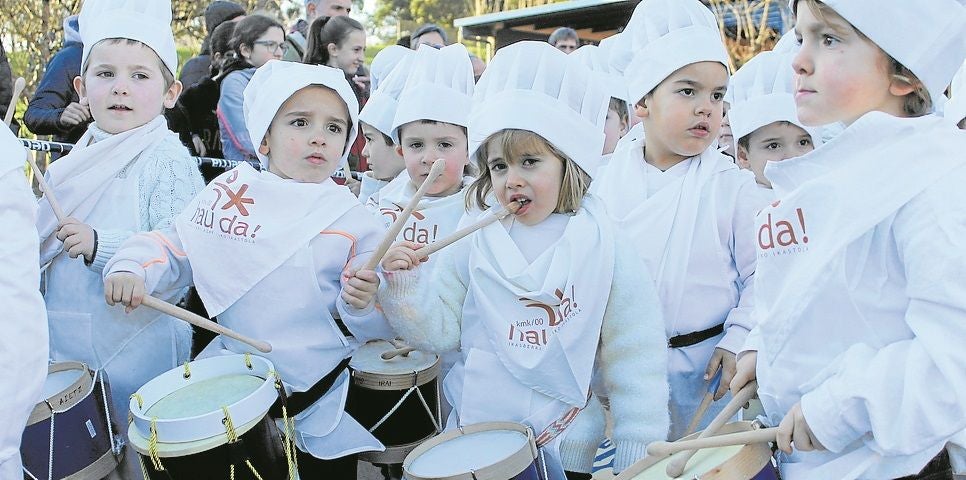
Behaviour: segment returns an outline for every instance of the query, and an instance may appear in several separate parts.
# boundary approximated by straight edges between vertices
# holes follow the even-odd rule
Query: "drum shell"
[[[105,372],[101,371],[99,376],[91,381],[91,373],[83,364],[72,362],[63,362],[77,365],[83,370],[85,389],[57,395],[61,400],[51,405],[56,409],[65,411],[53,414],[54,430],[54,448],[53,479],[71,478],[76,480],[99,479],[114,471],[120,461],[113,453],[114,441],[108,433],[108,415],[104,404],[112,405],[109,381]],[[51,416],[42,419],[26,426],[22,437],[21,454],[24,468],[40,480],[48,480]],[[119,435],[117,425],[112,423],[113,434]],[[35,411],[42,405],[49,410],[45,403],[41,403]],[[69,405],[62,400],[69,398]],[[53,364],[52,370],[59,364]]]
[[[393,414],[371,433],[386,446],[398,446],[419,442],[438,433],[433,421],[438,422],[439,401],[438,378],[433,379],[417,387],[433,414],[432,419],[416,392],[411,393]],[[366,429],[372,428],[379,420],[393,409],[409,388],[398,390],[376,390],[368,388],[353,381],[349,388],[346,404],[346,411]]]
[[[163,472],[156,470],[150,457],[142,448],[135,447],[139,454],[148,476],[147,480],[224,480],[230,478],[230,466],[232,462],[230,447],[227,442],[213,448],[189,455],[165,457],[163,451],[159,454],[161,463],[164,468]],[[260,422],[239,437],[254,467],[263,480],[284,480],[288,478],[287,462],[284,452],[284,446],[274,421],[267,414]],[[235,466],[234,479],[239,480],[255,480],[256,478],[245,464],[239,462]]]

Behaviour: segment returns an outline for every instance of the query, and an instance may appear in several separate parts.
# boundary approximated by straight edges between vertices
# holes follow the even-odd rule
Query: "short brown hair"
[[[929,93],[922,81],[908,68],[882,49],[857,28],[820,0],[795,0],[793,6],[797,14],[799,4],[803,2],[818,19],[824,23],[829,24],[828,16],[833,15],[843,20],[862,38],[874,44],[888,59],[890,63],[890,69],[889,73],[892,80],[901,82],[913,87],[913,91],[903,97],[903,112],[910,117],[917,117],[927,115],[933,109],[933,102]]]
[[[629,117],[627,102],[621,99],[615,97],[611,97],[609,105],[609,110],[614,110],[617,114],[620,120],[628,121]]]
[[[479,177],[468,187],[465,200],[467,210],[476,207],[484,210],[489,208],[485,199],[493,190],[492,180],[487,162],[489,145],[493,141],[499,141],[507,157],[519,157],[524,154],[542,151],[552,154],[563,162],[563,172],[559,196],[554,213],[576,212],[580,207],[581,202],[590,186],[591,178],[584,170],[565,154],[536,133],[526,130],[504,129],[489,136],[480,146],[476,153],[477,165],[480,171]]]

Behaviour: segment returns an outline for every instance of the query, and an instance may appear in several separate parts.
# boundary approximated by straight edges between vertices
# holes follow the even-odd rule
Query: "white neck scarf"
[[[217,177],[199,194],[177,218],[176,225],[185,250],[190,258],[195,285],[210,315],[214,316],[221,313],[316,236],[358,203],[357,199],[346,189],[327,179],[321,183],[301,183],[282,179],[269,172],[259,172],[243,162],[237,167]]]
[[[849,245],[872,229],[950,171],[966,163],[966,135],[937,117],[899,118],[874,111],[862,117],[830,142],[802,157],[768,164],[766,174],[782,198],[758,214],[757,220],[758,252],[755,309],[751,315],[770,340],[766,349],[770,362],[778,354],[801,315],[839,262]]]
[[[613,277],[615,240],[613,228],[599,200],[587,195],[578,213],[571,218],[561,238],[532,264],[528,263],[501,223],[493,223],[473,236],[469,265],[470,287],[476,300],[481,321],[498,358],[517,380],[539,392],[574,406],[583,406],[586,402],[600,331]]]
[[[432,197],[424,196],[419,202],[408,222],[408,226],[401,231],[397,240],[406,240],[418,243],[429,244],[453,232],[465,211],[463,189],[472,181],[472,177],[464,177],[459,192],[443,197]],[[407,172],[405,170],[379,191],[379,212],[387,225],[391,225],[399,214],[409,203],[416,191]]]
[[[637,246],[641,256],[655,276],[655,280],[669,319],[676,318],[681,299],[695,231],[702,189],[712,176],[723,171],[737,168],[728,158],[710,148],[691,161],[686,174],[674,180],[648,197],[648,172],[643,153],[644,139],[640,138],[627,144],[616,151],[603,175],[594,181],[593,191],[602,198],[609,213],[622,231],[628,232]]]
[[[114,178],[141,153],[152,148],[164,140],[166,135],[176,135],[169,131],[164,116],[158,116],[146,124],[93,143],[92,124],[69,154],[52,163],[45,176],[65,215],[84,221]],[[37,226],[41,243],[41,265],[45,264],[60,252],[62,244],[54,235],[58,227],[58,221],[54,214],[47,197],[43,196],[38,207]]]

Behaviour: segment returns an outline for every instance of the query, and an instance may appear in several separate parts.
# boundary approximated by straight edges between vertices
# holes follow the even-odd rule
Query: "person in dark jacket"
[[[217,158],[223,158],[223,154],[218,121],[215,111],[220,97],[221,80],[231,72],[249,67],[248,63],[236,61],[230,42],[236,24],[232,22],[224,22],[214,30],[211,36],[211,47],[212,57],[210,73],[182,93],[174,107],[164,112],[170,129],[178,134],[181,140],[193,155]],[[206,182],[223,173],[224,169],[202,166],[201,170]]]
[[[92,120],[89,108],[81,104],[78,95],[73,86],[73,79],[80,75],[83,46],[80,36],[77,16],[73,15],[64,19],[64,46],[50,60],[24,115],[24,122],[30,131],[38,135],[52,135],[55,142],[75,143],[83,134]]]
[[[218,26],[227,21],[233,21],[243,17],[246,13],[243,7],[233,2],[224,0],[215,0],[207,7],[204,15],[207,35],[202,44],[200,54],[190,59],[182,66],[179,78],[186,90],[203,79],[211,76],[210,70],[212,57],[211,42],[214,31]]]
[[[0,118],[4,118],[8,108],[15,108],[15,106],[11,105],[14,83],[11,68],[9,64],[7,56],[2,44],[0,44]],[[19,125],[15,119],[9,126],[16,136],[19,132]]]

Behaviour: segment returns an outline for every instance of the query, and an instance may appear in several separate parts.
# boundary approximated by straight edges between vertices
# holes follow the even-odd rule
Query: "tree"
[[[732,62],[731,69],[734,71],[761,51],[771,50],[781,34],[768,25],[769,15],[777,11],[781,14],[784,24],[788,24],[789,12],[782,5],[786,0],[709,0],[716,17]],[[733,18],[735,26],[726,28],[725,18]]]

